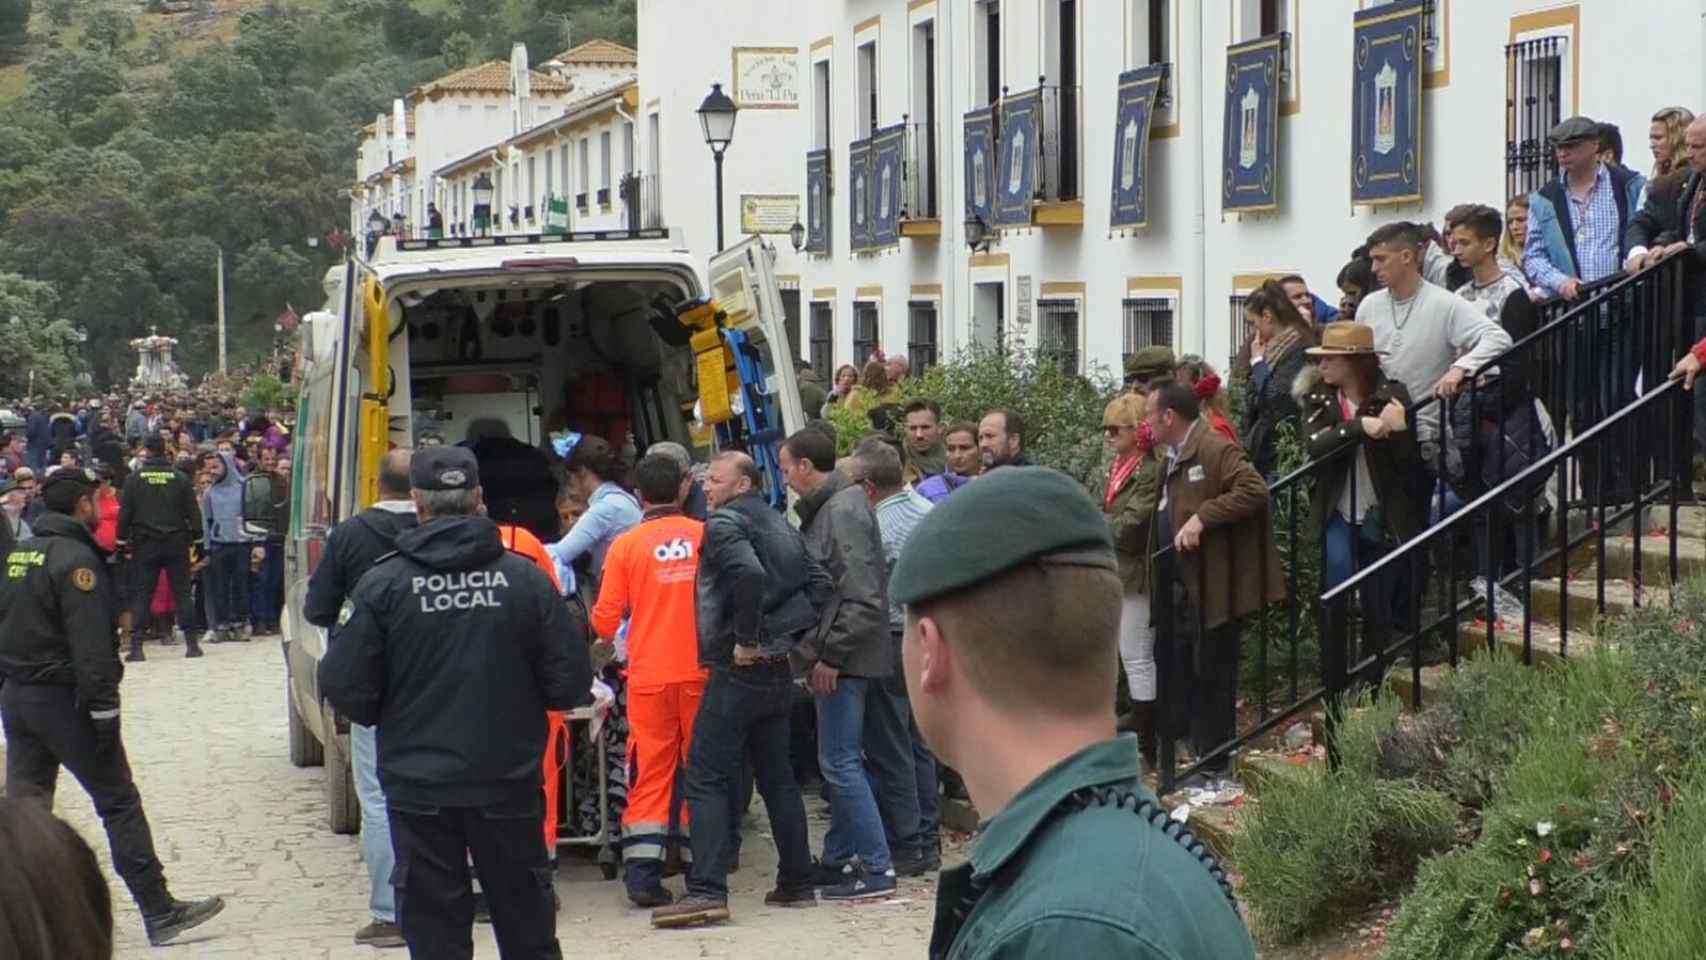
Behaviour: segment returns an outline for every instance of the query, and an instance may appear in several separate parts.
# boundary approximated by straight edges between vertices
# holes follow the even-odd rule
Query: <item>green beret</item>
[[[996,574],[1049,554],[1057,562],[1117,569],[1111,537],[1102,513],[1081,486],[1063,473],[1044,467],[1002,467],[965,485],[928,512],[914,529],[894,567],[888,594],[895,603],[909,605],[982,583]]]
[[[1176,364],[1175,354],[1168,346],[1156,345],[1141,349],[1125,360],[1124,368],[1128,378],[1148,379],[1172,374]]]

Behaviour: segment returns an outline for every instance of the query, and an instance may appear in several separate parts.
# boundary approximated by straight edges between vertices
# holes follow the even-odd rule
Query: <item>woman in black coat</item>
[[[1249,296],[1245,307],[1247,318],[1256,331],[1250,347],[1251,380],[1247,397],[1242,445],[1256,467],[1270,483],[1275,479],[1278,467],[1277,430],[1285,422],[1297,423],[1300,412],[1296,399],[1292,395],[1292,385],[1307,363],[1306,350],[1316,344],[1316,331],[1312,323],[1301,315],[1278,282],[1269,280]]]

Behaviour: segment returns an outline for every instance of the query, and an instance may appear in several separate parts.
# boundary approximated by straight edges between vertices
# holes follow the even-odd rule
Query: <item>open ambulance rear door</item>
[[[773,268],[773,252],[760,237],[751,237],[712,257],[709,266],[710,296],[726,314],[728,325],[744,333],[749,341],[759,352],[765,367],[767,391],[782,412],[782,423],[773,426],[784,437],[804,427],[809,417],[816,416],[816,411],[803,411],[800,402],[793,350],[787,335],[784,312]]]

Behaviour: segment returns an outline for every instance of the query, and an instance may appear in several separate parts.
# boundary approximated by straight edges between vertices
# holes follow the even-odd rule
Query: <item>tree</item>
[[[75,0],[48,0],[47,7],[49,19],[55,26],[62,27],[69,26],[72,22],[75,9]]]
[[[86,21],[81,40],[83,47],[110,55],[116,55],[118,51],[136,37],[136,27],[132,16],[112,6],[102,6],[91,13]]]
[[[130,127],[136,122],[138,113],[134,103],[128,95],[121,94],[107,98],[89,114],[74,121],[70,130],[72,140],[80,146],[96,147],[105,143],[118,133]]]
[[[197,135],[213,139],[234,131],[263,130],[272,120],[273,108],[259,71],[254,64],[223,47],[213,47],[173,67],[169,86],[154,99],[149,116],[155,133],[169,141]]]
[[[301,60],[302,48],[302,25],[299,13],[274,2],[270,2],[260,10],[245,12],[239,20],[238,35],[233,48],[238,55],[254,65],[270,90],[281,91],[286,88]]]
[[[441,50],[441,55],[446,68],[453,71],[472,65],[478,52],[478,41],[467,32],[459,30],[446,37]]]
[[[71,325],[57,318],[58,296],[52,285],[9,273],[0,273],[0,396],[22,397],[30,385],[30,373],[34,371],[36,392],[41,393],[59,393],[69,391],[78,375],[86,372],[86,366],[76,348],[76,334]]]
[[[29,70],[31,97],[57,118],[62,125],[69,125],[74,117],[90,112],[101,101],[123,91],[124,84],[121,69],[111,58],[90,52],[67,49],[60,49],[51,52]]]
[[[31,12],[31,0],[0,0],[0,52],[8,51],[23,44],[27,36],[27,27]]]
[[[288,305],[300,308],[307,304],[316,304],[321,297],[320,279],[324,269],[294,249],[261,241],[239,255],[228,279],[229,316],[240,319],[228,329],[228,335],[242,352],[251,356],[266,353],[272,341],[274,320]]]

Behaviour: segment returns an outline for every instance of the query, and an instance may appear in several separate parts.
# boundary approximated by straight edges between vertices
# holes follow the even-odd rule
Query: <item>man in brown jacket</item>
[[[1174,546],[1154,572],[1156,594],[1170,589],[1172,616],[1156,615],[1157,646],[1166,645],[1167,655],[1160,691],[1166,717],[1163,733],[1189,730],[1192,748],[1200,758],[1231,740],[1237,731],[1235,711],[1240,644],[1239,620],[1285,598],[1285,580],[1269,520],[1269,496],[1264,480],[1239,447],[1213,432],[1199,415],[1199,402],[1190,388],[1171,382],[1156,385],[1149,393],[1149,408],[1164,476],[1153,530],[1156,547]],[[1230,751],[1205,764],[1204,774],[1223,777],[1230,764]]]

